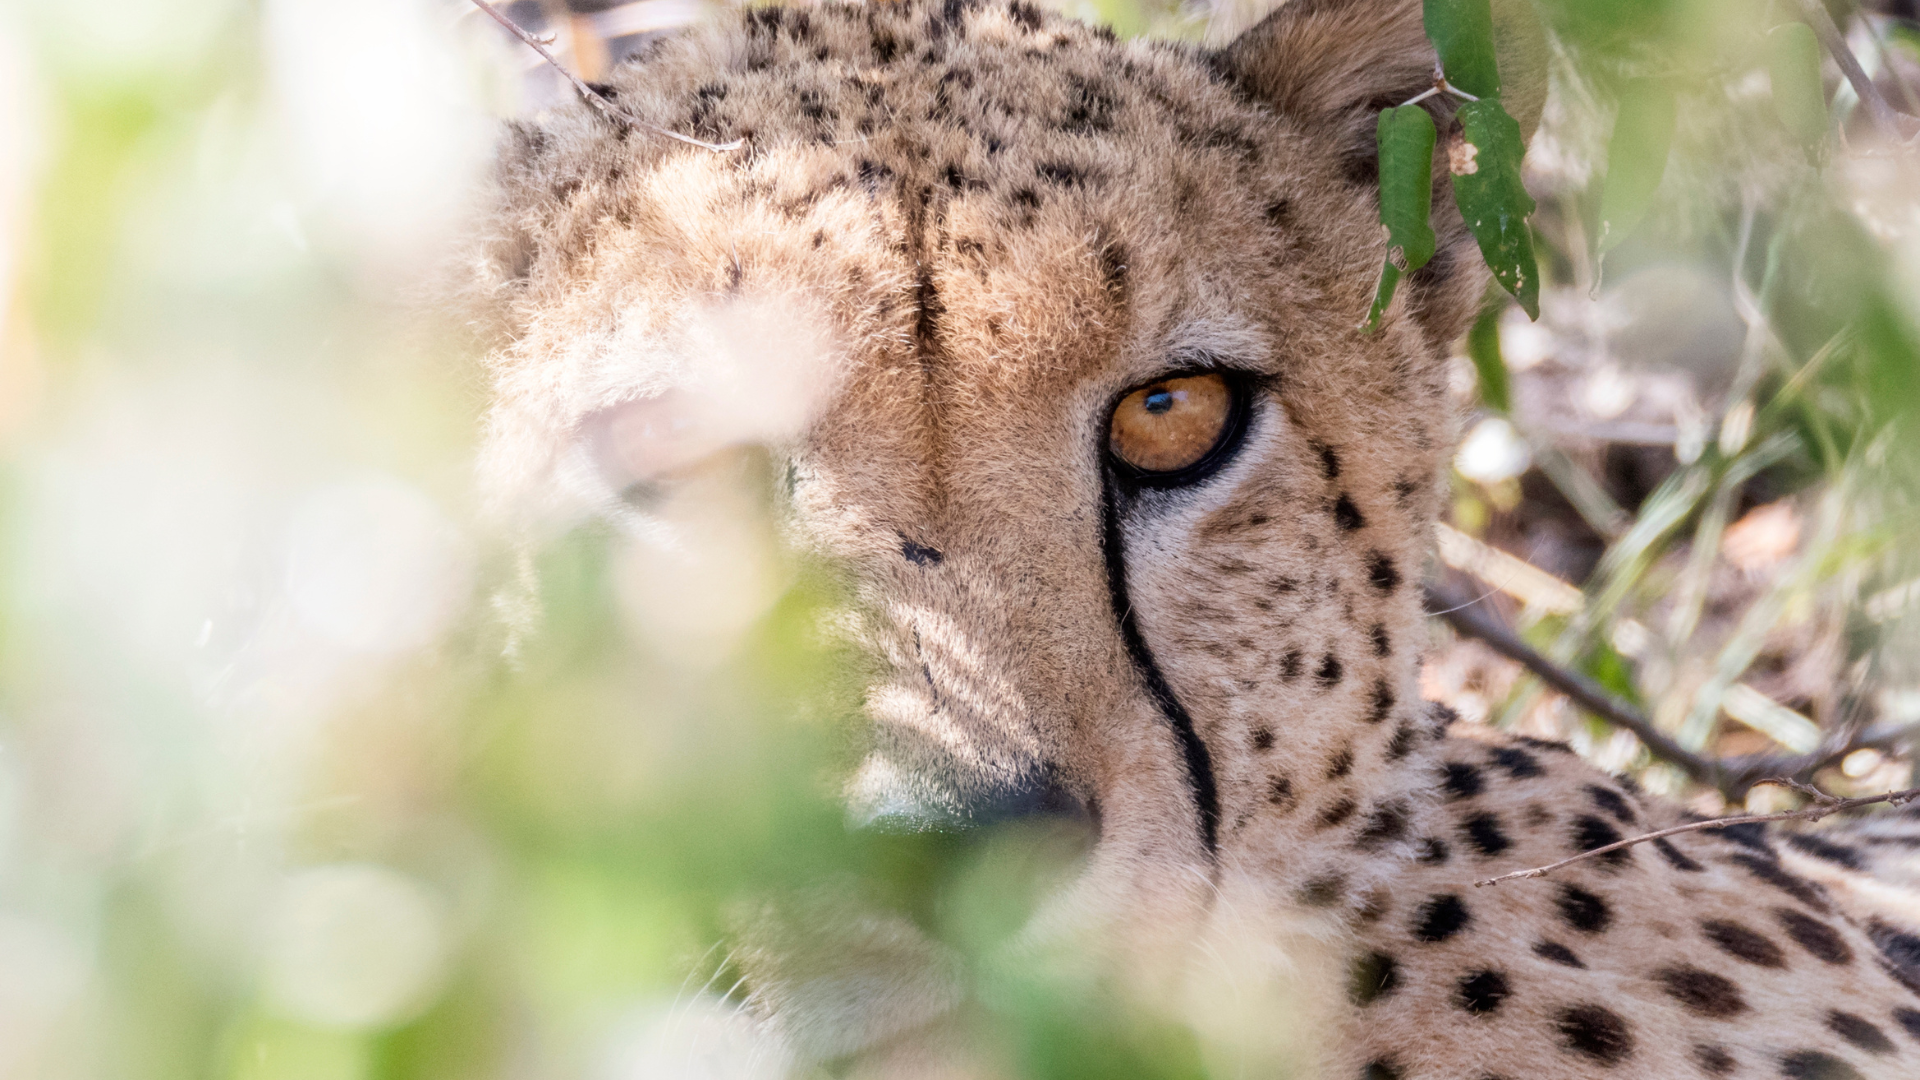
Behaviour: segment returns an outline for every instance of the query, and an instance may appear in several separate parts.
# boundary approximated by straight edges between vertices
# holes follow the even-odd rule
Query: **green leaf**
[[[1437,134],[1431,115],[1421,106],[1411,105],[1382,110],[1376,128],[1379,162],[1380,192],[1380,221],[1387,228],[1389,249],[1375,299],[1363,329],[1369,332],[1376,328],[1401,276],[1426,264],[1435,252],[1436,238],[1430,224],[1432,185],[1432,160]]]
[[[1469,331],[1466,342],[1467,353],[1477,370],[1480,398],[1487,407],[1502,413],[1510,412],[1511,404],[1508,374],[1500,348],[1498,321],[1502,304],[1488,304]]]
[[[1618,245],[1637,227],[1650,205],[1663,176],[1675,127],[1676,105],[1673,89],[1658,79],[1635,79],[1626,83],[1620,91],[1614,128],[1607,152],[1607,167],[1600,207],[1597,252],[1603,253]]]
[[[1774,29],[1767,37],[1766,48],[1774,107],[1784,126],[1810,152],[1823,144],[1828,128],[1828,116],[1821,71],[1822,53],[1813,30],[1803,22],[1788,22]]]
[[[1464,104],[1457,113],[1462,129],[1461,138],[1449,147],[1449,163],[1456,202],[1496,280],[1517,299],[1530,318],[1538,318],[1538,270],[1526,218],[1536,206],[1521,180],[1520,167],[1525,148],[1518,124],[1495,97]]]
[[[1480,98],[1498,96],[1501,88],[1495,51],[1490,0],[1425,0],[1423,10],[1425,29],[1439,56],[1447,81],[1456,88]]]

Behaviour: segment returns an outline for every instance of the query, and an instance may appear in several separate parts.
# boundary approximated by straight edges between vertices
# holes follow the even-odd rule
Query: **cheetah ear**
[[[1432,86],[1436,55],[1426,35],[1420,0],[1289,0],[1261,22],[1245,32],[1219,55],[1223,64],[1242,88],[1280,112],[1319,128],[1336,130],[1341,147],[1350,149],[1355,179],[1364,180],[1375,174],[1375,124],[1378,111],[1406,101]],[[1547,46],[1531,0],[1491,0],[1504,105],[1530,139],[1540,116],[1547,88]],[[1444,132],[1453,107],[1438,96],[1428,100]]]

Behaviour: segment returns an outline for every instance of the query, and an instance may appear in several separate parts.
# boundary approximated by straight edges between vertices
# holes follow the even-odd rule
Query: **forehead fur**
[[[1398,325],[1369,343],[1352,340],[1379,262],[1370,190],[1343,173],[1342,138],[1243,95],[1216,54],[1165,42],[1131,41],[1044,13],[1032,5],[949,1],[753,10],[737,21],[680,36],[616,71],[606,92],[627,112],[674,131],[746,146],[717,154],[613,123],[585,106],[513,131],[499,168],[500,200],[482,265],[483,292],[510,344],[494,356],[498,393],[487,470],[505,495],[547,490],[580,426],[599,411],[674,388],[713,362],[712,325],[739,304],[778,303],[799,342],[760,342],[761,365],[814,368],[813,380],[876,395],[893,379],[935,413],[942,403],[1057,390],[1101,368],[1137,369],[1142,378],[1192,357],[1221,357],[1326,384],[1329,340],[1385,358],[1430,352]],[[1365,395],[1368,369],[1388,386],[1394,362],[1338,371],[1344,393]],[[936,416],[894,417],[900,438],[932,438]]]

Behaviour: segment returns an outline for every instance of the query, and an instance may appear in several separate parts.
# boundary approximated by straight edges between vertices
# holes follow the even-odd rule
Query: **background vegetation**
[[[976,972],[983,1038],[1024,1076],[1227,1075],[1231,1065],[1186,1031],[1102,1012],[1063,969],[1008,977],[990,961],[1057,864],[1031,836],[974,842],[850,835],[836,796],[854,693],[823,634],[824,580],[774,548],[751,457],[716,463],[710,494],[678,511],[699,543],[676,548],[584,526],[520,563],[477,524],[469,464],[483,392],[460,336],[409,302],[457,230],[499,117],[563,101],[559,81],[457,0],[134,0],[0,6],[0,1078],[682,1077],[779,1075],[780,1057],[722,1005],[740,987],[726,941],[773,897],[850,896],[910,917]],[[1539,323],[1497,302],[1461,349],[1456,387],[1470,418],[1432,589],[1460,631],[1437,619],[1423,690],[1477,721],[1556,738],[1707,811],[1781,798],[1745,783],[1765,771],[1796,771],[1849,794],[1908,783],[1905,726],[1920,720],[1920,555],[1915,552],[1920,196],[1912,120],[1875,114],[1824,52],[1811,98],[1770,30],[1808,11],[1785,0],[1591,0],[1544,5],[1557,31],[1554,102],[1526,164],[1544,280]],[[508,7],[589,75],[642,38],[702,14],[692,0]],[[1895,113],[1920,114],[1920,39],[1912,9],[1835,7],[1849,50]],[[1505,629],[1676,741],[1692,774],[1567,701],[1478,637]],[[1134,32],[1220,40],[1259,14],[1252,6],[1082,0],[1071,12]]]

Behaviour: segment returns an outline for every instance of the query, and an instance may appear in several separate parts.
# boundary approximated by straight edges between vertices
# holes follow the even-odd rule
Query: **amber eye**
[[[1222,439],[1233,413],[1233,390],[1221,375],[1210,373],[1165,379],[1145,386],[1126,395],[1114,410],[1110,430],[1110,450],[1122,462],[1145,473],[1174,473],[1199,463]]]

